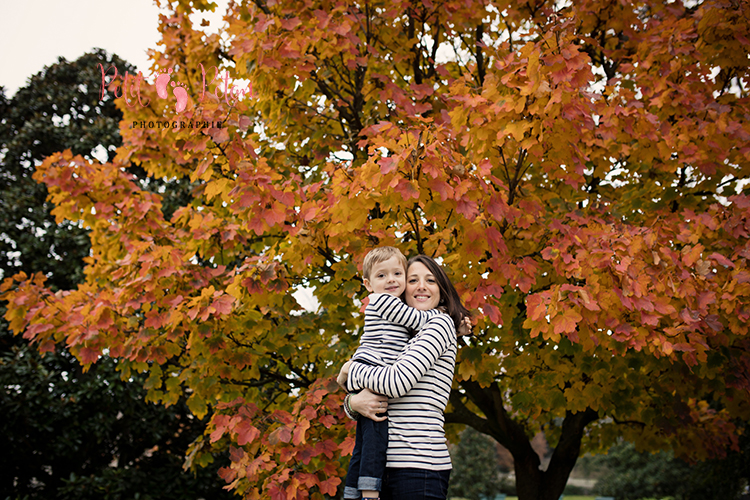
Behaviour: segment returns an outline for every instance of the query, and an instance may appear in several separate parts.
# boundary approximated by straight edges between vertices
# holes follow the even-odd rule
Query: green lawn
[[[564,495],[562,500],[595,500],[595,496],[572,495]],[[508,496],[507,495],[506,500],[518,500],[518,497],[514,496]]]
[[[596,496],[574,495],[564,495],[563,500],[595,500]],[[514,496],[507,496],[505,500],[518,500],[518,497]],[[465,500],[460,498],[455,497],[450,500]]]
[[[574,495],[564,495],[562,500],[595,500],[596,496]],[[507,495],[506,500],[518,500],[518,497],[514,496],[508,496]]]

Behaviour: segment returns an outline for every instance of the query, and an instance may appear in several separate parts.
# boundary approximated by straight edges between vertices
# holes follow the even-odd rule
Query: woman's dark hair
[[[447,310],[448,315],[453,319],[457,332],[464,317],[470,317],[470,312],[462,304],[458,294],[444,270],[435,260],[428,256],[424,255],[418,255],[409,259],[407,266],[407,280],[408,278],[408,268],[414,263],[420,263],[426,266],[431,274],[434,276],[440,292],[440,306],[444,306]]]

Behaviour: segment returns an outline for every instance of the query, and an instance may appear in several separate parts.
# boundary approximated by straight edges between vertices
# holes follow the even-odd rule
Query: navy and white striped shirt
[[[411,337],[409,329],[420,330],[428,320],[441,313],[435,310],[421,311],[404,304],[399,298],[388,294],[374,293],[369,296],[369,302],[365,309],[365,316],[363,333],[360,339],[360,345],[351,360],[377,366],[392,365]]]
[[[429,320],[419,333],[410,341],[392,365],[379,367],[365,365],[361,363],[352,363],[348,377],[348,390],[359,390],[367,388],[374,392],[388,396],[389,439],[387,453],[387,467],[443,470],[452,469],[444,431],[444,411],[448,401],[453,379],[457,347],[456,332],[454,322],[448,315],[440,314]]]

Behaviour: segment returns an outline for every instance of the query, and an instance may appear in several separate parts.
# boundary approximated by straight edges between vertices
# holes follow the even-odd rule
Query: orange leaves
[[[262,411],[255,405],[239,398],[230,403],[224,403],[217,406],[218,413],[213,416],[209,425],[211,443],[219,443],[228,438],[240,446],[231,448],[231,465],[222,471],[222,476],[241,490],[253,484],[262,485],[262,489],[284,498],[300,498],[302,484],[306,492],[317,487],[322,493],[334,491],[340,482],[338,475],[342,472],[332,459],[341,452],[338,441],[351,442],[351,437],[344,439],[345,430],[339,420],[344,417],[341,408],[341,395],[329,392],[336,389],[335,380],[327,379],[316,382],[296,400],[290,411],[278,410],[272,412]],[[332,425],[324,426],[313,425],[324,420]]]
[[[555,335],[565,334],[569,334],[568,337],[573,341],[578,341],[577,335],[570,335],[575,333],[578,322],[581,321],[582,317],[578,312],[572,309],[567,309],[552,319],[551,324],[553,327],[553,331]]]

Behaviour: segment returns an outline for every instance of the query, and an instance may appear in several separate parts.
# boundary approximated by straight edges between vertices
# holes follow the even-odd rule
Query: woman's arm
[[[451,318],[446,315],[438,315],[429,321],[422,330],[419,336],[397,360],[393,365],[380,367],[366,365],[362,363],[353,363],[349,368],[347,386],[350,391],[358,390],[367,388],[374,392],[395,398],[404,396],[422,377],[434,364],[450,345],[456,342],[455,327]]]
[[[407,305],[398,298],[388,294],[381,294],[380,293],[370,295],[370,300],[365,310],[366,314],[372,314],[387,321],[401,325],[414,330],[419,330],[432,318],[441,313],[437,310],[422,311],[411,307]]]

